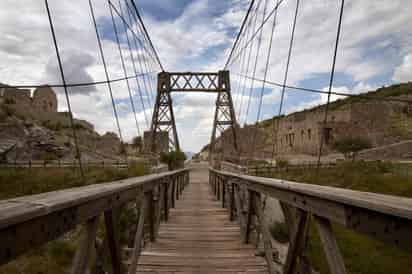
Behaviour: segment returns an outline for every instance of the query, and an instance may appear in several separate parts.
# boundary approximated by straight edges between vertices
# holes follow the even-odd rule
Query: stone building
[[[15,111],[16,115],[27,120],[35,120],[52,126],[69,127],[71,126],[70,116],[69,112],[58,112],[58,100],[56,95],[52,88],[46,85],[39,87],[32,92],[28,89],[19,89],[2,84],[0,84],[0,105],[4,104]],[[75,125],[93,131],[94,127],[92,124],[84,120],[75,119]]]
[[[52,89],[48,86],[38,87],[33,93],[32,100],[32,108],[36,110],[41,110],[41,111],[50,113],[51,112],[57,112],[57,99],[56,95]]]
[[[169,150],[169,133],[166,131],[156,132],[156,153],[164,152],[168,152]],[[152,150],[152,132],[150,131],[145,131],[144,134],[143,143],[144,147],[143,149],[145,153],[150,153]]]
[[[369,100],[367,101],[361,100],[353,103],[346,103],[330,109],[326,124],[324,124],[325,111],[323,106],[309,110],[294,113],[280,118],[278,122],[279,126],[277,138],[277,148],[279,153],[290,154],[306,154],[315,155],[318,153],[320,144],[323,140],[325,154],[333,152],[333,144],[338,140],[347,137],[363,138],[370,142],[373,147],[383,146],[406,140],[412,140],[412,109],[410,104],[395,101]]]
[[[32,97],[30,89],[19,89],[2,84],[0,84],[0,103],[12,105],[14,109],[18,112],[23,115],[36,115],[36,113],[49,112],[57,112],[57,97],[53,90],[48,86],[43,86],[38,88],[34,90]]]
[[[268,120],[263,121],[256,125],[247,125],[242,128],[237,128],[238,144],[241,157],[250,158],[268,159],[276,155],[301,155],[314,156],[318,154],[321,141],[323,145],[322,154],[336,153],[334,146],[336,141],[349,137],[366,139],[374,149],[386,147],[394,151],[394,144],[400,144],[406,141],[412,141],[412,103],[412,83],[407,83],[377,90],[368,94],[370,98],[354,97],[333,102],[330,104],[326,123],[324,123],[325,115],[325,106],[323,105]],[[224,135],[217,141],[216,152],[228,155],[233,154],[232,137],[231,130],[224,132]],[[403,154],[412,155],[411,151]],[[410,146],[402,145],[408,150]]]

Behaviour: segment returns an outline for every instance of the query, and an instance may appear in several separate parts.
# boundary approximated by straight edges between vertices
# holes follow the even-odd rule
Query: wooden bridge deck
[[[176,202],[176,207],[170,211],[169,221],[160,226],[158,237],[155,243],[150,243],[143,251],[138,264],[138,273],[267,273],[265,258],[255,256],[255,248],[251,245],[241,244],[240,229],[238,223],[229,221],[229,212],[221,207],[221,203],[210,193],[208,182],[208,172],[206,166],[201,166],[192,170],[190,174],[190,184],[184,191],[179,201]]]

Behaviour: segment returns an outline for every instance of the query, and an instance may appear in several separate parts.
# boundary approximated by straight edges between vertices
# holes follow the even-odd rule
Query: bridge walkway
[[[143,251],[139,260],[138,273],[263,273],[267,273],[266,262],[264,258],[255,256],[255,248],[251,245],[241,244],[240,229],[236,222],[229,222],[229,211],[221,207],[221,203],[211,194],[208,183],[208,171],[206,166],[199,165],[190,172],[190,184],[184,191],[180,200],[176,201],[176,207],[170,210],[169,221],[161,224],[156,242],[149,244]]]

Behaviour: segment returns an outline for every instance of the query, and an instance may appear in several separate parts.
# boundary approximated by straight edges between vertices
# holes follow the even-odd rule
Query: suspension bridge
[[[172,93],[199,92],[216,96],[215,111],[209,149],[209,163],[189,163],[186,168],[117,181],[62,190],[0,201],[0,265],[13,261],[30,251],[81,227],[81,235],[70,271],[74,274],[93,273],[105,273],[95,261],[99,250],[95,244],[100,220],[104,220],[104,239],[109,257],[111,273],[297,273],[312,273],[304,253],[310,221],[316,225],[330,273],[337,274],[348,273],[332,227],[333,222],[353,231],[408,252],[412,251],[412,200],[406,198],[248,175],[238,161],[242,156],[238,129],[252,115],[251,100],[255,85],[259,87],[255,123],[262,121],[262,99],[266,87],[275,86],[281,89],[280,104],[274,115],[282,116],[286,91],[291,90],[328,95],[322,122],[325,126],[328,121],[328,107],[332,95],[353,96],[349,93],[333,93],[334,76],[346,1],[340,0],[330,72],[328,90],[322,90],[288,85],[289,68],[293,55],[294,41],[301,0],[290,1],[295,6],[282,83],[275,83],[267,79],[273,48],[276,44],[275,35],[279,11],[286,0],[252,0],[224,67],[216,72],[172,72],[165,70],[134,0],[106,1],[120,58],[122,77],[111,79],[101,30],[96,16],[95,1],[88,0],[90,17],[93,24],[105,79],[97,82],[71,83],[67,81],[52,11],[45,0],[45,7],[62,83],[49,86],[63,89],[71,119],[72,131],[78,155],[76,165],[83,173],[82,152],[78,144],[70,98],[70,90],[77,87],[105,86],[110,96],[114,119],[122,145],[124,136],[119,121],[119,107],[116,102],[113,85],[119,82],[124,83],[128,93],[138,137],[142,135],[137,113],[139,108],[142,112],[151,137],[148,147],[153,155],[170,150],[181,151],[173,108]],[[289,230],[289,244],[283,257],[270,233],[264,210],[264,204],[267,197],[278,200]],[[138,213],[127,247],[121,244],[118,233],[120,213],[131,205]],[[273,119],[273,139],[272,160],[277,155],[279,148],[279,119]],[[264,26],[270,29],[267,47],[262,47]],[[325,141],[321,138],[318,153],[318,169]],[[256,77],[259,61],[263,66],[263,79]],[[166,132],[167,136],[166,149],[157,136]],[[217,142],[224,142],[224,153],[215,151]],[[30,85],[14,85],[21,88],[35,88]],[[255,147],[256,137],[253,135],[251,147]],[[230,168],[225,168],[225,161],[231,161]],[[237,89],[236,97],[232,98],[233,89]]]

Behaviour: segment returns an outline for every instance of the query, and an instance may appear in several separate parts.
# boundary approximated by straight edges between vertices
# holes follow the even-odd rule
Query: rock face
[[[61,159],[64,160],[73,160],[76,156],[75,142],[74,142],[70,119],[70,114],[67,112],[58,112],[57,108],[58,104],[56,95],[50,87],[46,86],[38,88],[30,96],[30,90],[17,89],[7,86],[1,84],[0,93],[0,160],[4,161],[51,160]],[[120,140],[115,133],[107,133],[102,136],[95,132],[93,125],[86,121],[75,119],[75,127],[79,142],[82,159],[90,161],[108,159],[120,159]]]
[[[412,101],[412,83],[408,83],[379,89],[358,97],[353,97],[336,101],[330,104],[327,121],[324,125],[325,105],[263,121],[256,125],[248,125],[242,128],[237,128],[238,143],[242,156],[252,158],[271,158],[273,154],[280,155],[303,155],[314,156],[318,154],[320,144],[323,142],[323,154],[327,155],[335,153],[334,146],[335,142],[348,137],[366,139],[374,149],[405,141],[412,140],[412,104],[406,101]],[[226,131],[218,143],[218,152],[228,154],[227,149],[230,145],[232,136]],[[411,159],[411,153],[402,153],[404,159]],[[364,155],[373,155],[373,160],[378,156],[376,151]],[[410,149],[410,146],[402,146],[406,149]]]

